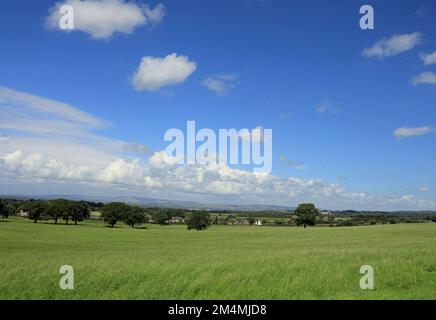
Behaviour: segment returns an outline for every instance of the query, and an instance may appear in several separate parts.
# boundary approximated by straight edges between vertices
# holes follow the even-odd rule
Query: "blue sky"
[[[145,3],[156,15],[144,15],[144,20],[128,32],[115,30],[113,34],[97,38],[92,26],[68,32],[47,25],[57,1],[33,1],[15,0],[0,2],[0,85],[3,89],[0,99],[2,118],[0,122],[0,156],[2,160],[0,189],[1,193],[70,193],[119,194],[218,202],[253,202],[294,205],[301,201],[315,201],[320,207],[380,209],[436,209],[436,133],[436,63],[430,56],[436,49],[436,4],[432,1],[371,1],[375,14],[375,30],[360,30],[359,25],[361,1],[243,1],[138,1],[132,4],[142,13]],[[181,179],[175,168],[157,170],[149,160],[167,145],[162,138],[168,128],[185,128],[187,120],[195,120],[198,128],[269,128],[273,130],[273,168],[270,180],[263,182],[238,170],[225,177],[218,168],[202,171],[187,168]],[[181,81],[152,90],[135,88],[132,82],[143,57],[163,58],[174,53],[195,65],[195,69]],[[57,103],[64,103],[83,113],[72,119],[65,116],[65,112],[43,111],[34,105],[47,100],[32,101],[33,95]],[[105,171],[97,179],[86,179],[89,174],[77,173],[77,167]],[[146,146],[150,153],[126,152],[124,145]],[[217,80],[222,89],[213,91],[205,85],[205,79]],[[83,122],[85,112],[104,125]],[[58,131],[42,132],[40,128],[54,123]],[[388,51],[374,55],[377,44]],[[52,171],[51,160],[58,160],[61,164]],[[122,6],[132,2],[104,0]],[[372,48],[373,54],[365,55],[363,50]],[[35,128],[30,128],[27,121],[34,121]],[[102,19],[101,25],[113,21]]]

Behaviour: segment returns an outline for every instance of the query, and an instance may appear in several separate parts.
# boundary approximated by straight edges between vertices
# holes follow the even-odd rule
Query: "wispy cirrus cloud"
[[[69,104],[40,96],[15,90],[5,87],[0,87],[0,127],[7,135],[7,143],[0,144],[0,152],[12,151],[18,146],[24,153],[40,153],[79,165],[85,163],[103,163],[113,158],[112,153],[120,151],[123,142],[105,137],[96,133],[99,129],[109,129],[112,125],[107,121],[83,111],[76,107]]]
[[[420,19],[424,18],[425,12],[425,8],[424,6],[420,6],[418,9],[413,12],[413,14],[419,17]]]
[[[83,111],[71,105],[35,95],[17,91],[9,88],[0,86],[0,108],[3,112],[3,117],[0,118],[0,126],[4,128],[10,128],[45,131],[55,130],[60,126],[68,129],[68,131],[76,127],[83,128],[101,128],[111,126],[108,122]],[[50,123],[52,127],[46,125]]]
[[[282,112],[279,114],[280,119],[284,119],[282,120],[289,119],[292,115],[292,113],[288,113]]]
[[[222,96],[220,95],[224,95],[230,90],[235,88],[239,82],[239,76],[236,74],[220,74],[218,75],[214,75],[203,80],[202,84],[209,90],[214,92],[217,95]]]
[[[149,147],[143,144],[137,143],[127,143],[122,146],[122,148],[123,150],[129,152],[138,153],[146,155],[151,155],[152,153]]]
[[[425,193],[430,192],[430,188],[429,188],[425,186],[421,186],[417,191],[423,193]]]
[[[397,138],[406,138],[416,136],[422,136],[430,133],[435,132],[436,128],[433,126],[423,126],[421,127],[404,127],[398,128],[394,130],[393,135]]]
[[[316,111],[321,114],[336,114],[340,112],[341,110],[341,108],[336,105],[336,104],[332,102],[327,98],[321,102],[321,103],[316,106]]]
[[[292,168],[302,170],[302,169],[306,169],[306,165],[304,163],[291,160],[287,159],[286,156],[282,155],[280,155],[280,161],[285,165]]]
[[[60,30],[59,23],[61,16],[59,11],[62,6],[67,5],[71,6],[74,11],[74,30],[67,31],[81,31],[90,35],[95,39],[108,39],[112,37],[114,33],[132,34],[137,27],[148,25],[154,25],[162,21],[165,14],[165,7],[161,3],[152,9],[146,4],[141,5],[134,2],[127,2],[123,0],[65,0],[67,1],[57,3],[50,9],[49,14],[45,21],[47,28],[54,30]]]
[[[422,35],[418,32],[407,34],[396,34],[388,38],[384,38],[378,41],[372,46],[363,50],[362,53],[363,56],[369,58],[373,58],[373,57],[381,59],[397,55],[410,50],[421,44],[422,40]]]

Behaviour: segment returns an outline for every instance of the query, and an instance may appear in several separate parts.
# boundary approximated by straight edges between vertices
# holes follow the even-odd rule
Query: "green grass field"
[[[73,225],[36,224],[21,218],[11,218],[0,223],[0,299],[7,299],[436,299],[436,223],[420,224],[405,224],[342,228],[240,227],[218,226],[201,232],[187,231],[185,226],[164,226],[148,225],[146,229],[132,229],[125,227],[111,229],[96,221]],[[360,267],[366,264],[373,265],[375,272],[375,290],[363,290],[359,288]],[[59,285],[61,265],[70,265],[74,267],[75,290],[60,290]]]

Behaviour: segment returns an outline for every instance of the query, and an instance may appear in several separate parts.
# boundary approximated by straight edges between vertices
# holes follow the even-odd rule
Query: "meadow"
[[[14,217],[0,222],[0,299],[436,299],[436,223],[381,225],[343,228],[313,227],[305,229],[293,227],[213,226],[205,231],[188,231],[184,225],[148,225],[144,228],[133,229],[121,225],[116,228],[107,228],[101,221],[86,221],[76,226],[46,223],[34,223],[23,218]],[[372,265],[375,272],[375,290],[362,290],[359,286],[360,275],[359,270],[362,265]],[[63,265],[71,265],[74,269],[75,290],[61,290],[59,286],[60,275],[59,268]]]

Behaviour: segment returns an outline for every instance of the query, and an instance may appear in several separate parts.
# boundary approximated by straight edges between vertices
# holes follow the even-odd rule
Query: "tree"
[[[304,229],[308,225],[315,225],[316,223],[316,218],[319,214],[319,210],[316,208],[314,204],[310,203],[304,203],[299,205],[295,211],[296,216],[297,216],[296,220],[296,224],[299,225],[304,225]]]
[[[125,213],[125,215],[123,218],[123,222],[133,228],[136,224],[140,224],[148,222],[148,218],[146,214],[144,209],[140,207],[131,207],[129,211]]]
[[[212,224],[218,225],[219,223],[219,217],[217,214],[213,220]]]
[[[9,217],[11,215],[15,215],[17,212],[17,208],[13,203],[9,203],[6,205],[8,209],[8,213]]]
[[[77,222],[82,221],[85,219],[87,219],[90,215],[89,209],[87,204],[83,202],[70,202],[68,210],[71,218],[73,220],[75,225],[77,225]]]
[[[199,231],[205,229],[209,226],[210,222],[210,217],[209,213],[202,211],[196,211],[191,214],[188,218],[186,224],[187,222],[187,226],[188,230],[195,229]]]
[[[89,216],[89,211],[88,207],[86,203],[63,199],[56,199],[48,202],[45,212],[44,212],[47,217],[49,217],[55,221],[55,224],[57,224],[58,219],[61,218],[68,224],[69,220],[73,220],[76,225],[78,221],[82,221]]]
[[[154,221],[158,224],[163,225],[167,224],[168,218],[167,212],[159,208],[157,208],[153,210],[152,217]]]
[[[27,213],[29,219],[32,219],[36,224],[38,220],[42,220],[44,217],[44,213],[47,207],[46,202],[39,200],[31,200],[26,202],[23,206],[23,210]]]
[[[9,216],[9,208],[0,198],[0,215],[5,218],[8,218]]]
[[[67,200],[65,200],[64,206],[62,210],[62,217],[66,224],[68,225],[69,221],[70,217],[71,219],[72,209],[73,205],[72,205],[71,201]]]
[[[251,226],[255,224],[255,218],[254,217],[250,215],[247,219],[247,220]]]
[[[55,221],[55,224],[57,224],[59,218],[64,218],[64,219],[68,217],[69,201],[64,199],[57,199],[49,201],[48,201],[44,214]]]
[[[113,202],[104,206],[102,210],[102,217],[104,221],[112,227],[114,227],[117,222],[121,220],[128,214],[130,210],[130,206],[124,203],[118,202]]]

